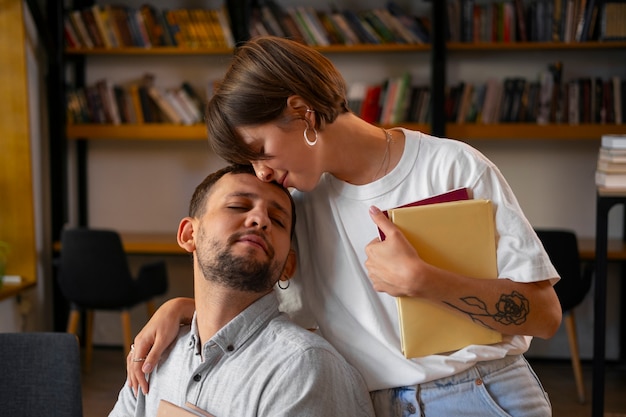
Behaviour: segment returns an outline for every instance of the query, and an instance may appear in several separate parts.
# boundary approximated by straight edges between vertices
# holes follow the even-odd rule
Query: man
[[[373,416],[373,410],[367,390],[361,377],[324,339],[294,324],[278,310],[278,302],[274,290],[275,284],[280,280],[284,289],[295,271],[295,254],[290,245],[295,223],[295,210],[289,192],[279,184],[259,182],[250,166],[229,166],[210,175],[196,188],[190,204],[189,216],[180,221],[177,236],[178,244],[193,255],[195,304],[196,310],[190,326],[181,327],[177,340],[164,355],[150,376],[150,391],[145,395],[140,389],[136,396],[129,384],[124,387],[110,416],[155,416],[161,399],[186,408],[199,408],[217,417],[230,416]],[[143,358],[130,358],[139,362]]]

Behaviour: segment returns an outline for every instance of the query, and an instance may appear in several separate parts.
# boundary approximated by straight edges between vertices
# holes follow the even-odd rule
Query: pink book
[[[213,415],[203,410],[188,402],[185,405],[186,408],[180,407],[166,400],[161,399],[157,411],[157,417],[214,417]]]
[[[418,206],[439,203],[455,201],[466,200],[470,199],[469,193],[468,189],[464,187],[453,190],[437,195],[429,197],[425,199],[413,202],[397,207],[395,208],[400,208]],[[385,240],[385,236],[383,232],[379,230],[379,234],[381,241]],[[388,213],[386,210],[382,212],[388,217]]]

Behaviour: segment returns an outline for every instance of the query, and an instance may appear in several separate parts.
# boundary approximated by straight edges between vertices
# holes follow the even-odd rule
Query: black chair
[[[581,303],[590,290],[593,273],[593,265],[588,263],[583,266],[580,259],[576,233],[566,230],[536,229],[537,234],[557,271],[559,272],[561,279],[554,287],[560,301],[567,333],[579,402],[585,403],[585,392],[578,346],[574,308]]]
[[[129,310],[136,305],[145,302],[148,308],[148,317],[155,312],[153,297],[167,293],[168,281],[166,266],[164,261],[158,261],[142,265],[135,280],[132,276],[119,234],[115,231],[84,228],[75,228],[62,231],[60,257],[57,263],[59,267],[58,280],[61,292],[71,305],[67,331],[76,335],[82,311],[86,313],[85,348],[85,368],[89,371],[92,355],[93,314],[95,310],[120,310],[124,342],[124,354],[128,355],[132,341],[131,324]]]
[[[46,417],[52,415],[59,417],[82,417],[82,400],[79,345],[76,336],[66,333],[31,332],[33,333],[0,333],[0,415],[15,417]]]

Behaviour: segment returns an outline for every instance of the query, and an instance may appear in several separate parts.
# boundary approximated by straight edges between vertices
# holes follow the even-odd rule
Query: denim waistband
[[[430,382],[419,384],[420,389],[424,390],[432,388],[438,388],[466,383],[476,381],[477,378],[481,378],[481,376],[490,374],[507,367],[516,362],[523,359],[522,355],[513,355],[511,356],[506,356],[503,358],[480,362],[476,363],[473,367],[454,375],[448,377],[444,377]]]

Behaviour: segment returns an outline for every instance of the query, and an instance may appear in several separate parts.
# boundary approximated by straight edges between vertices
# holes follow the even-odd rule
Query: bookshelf
[[[123,162],[135,156],[147,161],[137,161],[137,165],[156,165],[148,160],[152,150],[175,157],[182,152],[206,154],[206,137],[204,124],[186,126],[167,123],[149,124],[69,124],[65,122],[63,87],[70,77],[72,82],[85,85],[103,77],[123,82],[130,77],[139,77],[147,68],[155,72],[161,85],[172,86],[183,80],[196,81],[199,85],[217,77],[225,70],[232,52],[230,48],[133,47],[113,48],[64,48],[62,31],[64,11],[61,5],[50,5],[49,15],[57,16],[55,34],[57,49],[51,61],[50,73],[58,75],[57,91],[51,94],[52,121],[63,121],[51,131],[52,150],[59,153],[59,158],[50,158],[53,165],[53,235],[56,240],[61,229],[71,216],[79,224],[101,224],[114,216],[103,217],[101,205],[111,203],[97,196],[107,185],[93,177],[99,175],[110,176],[103,166],[110,162],[112,171],[117,171],[116,152]],[[413,82],[429,83],[437,90],[462,80],[480,82],[485,80],[489,74],[502,78],[512,74],[510,68],[518,63],[524,68],[524,76],[531,78],[555,59],[564,59],[565,78],[583,75],[570,71],[590,56],[594,66],[590,73],[626,75],[626,64],[621,62],[626,48],[626,41],[552,42],[445,42],[442,21],[434,21],[433,42],[425,44],[368,44],[319,46],[315,47],[336,63],[348,81],[360,81],[361,76],[369,77],[366,81],[379,82],[402,65],[412,70]],[[582,124],[550,123],[543,125],[528,123],[460,124],[433,120],[429,123],[399,122],[398,126],[466,141],[498,146],[513,142],[529,148],[542,148],[546,143],[570,147],[574,144],[593,145],[605,133],[626,133],[626,124]],[[407,1],[398,2],[417,13],[441,20],[441,2]],[[132,178],[125,181],[115,172],[116,187],[143,187]],[[317,5],[307,0],[277,0],[280,5]],[[170,198],[180,209],[186,202],[186,192]],[[359,2],[358,7],[379,7],[383,2],[371,1]],[[172,176],[188,179],[192,174],[174,171]],[[179,161],[183,165],[199,165],[198,159]],[[115,207],[109,210],[120,218],[127,214]],[[433,102],[435,115],[441,112],[442,103]],[[74,2],[74,8],[87,7],[91,2]],[[204,7],[216,7],[215,2],[197,1]],[[175,7],[168,3],[155,1],[157,7]],[[141,2],[129,0],[122,3],[138,7]],[[205,172],[203,167],[195,168],[193,175]],[[164,224],[158,232],[174,229]],[[106,154],[106,158],[98,159],[101,152]],[[163,165],[163,173],[172,167]],[[67,184],[69,176],[76,184]],[[467,69],[469,63],[475,64],[475,68]],[[354,4],[344,1],[338,6]],[[65,73],[58,68],[70,68]],[[433,70],[443,66],[444,71]],[[131,222],[119,223],[125,227]]]
[[[582,59],[589,54],[601,54],[609,59],[605,62],[596,61],[596,67],[607,67],[621,75],[625,73],[624,64],[617,63],[626,48],[626,41],[544,42],[476,42],[442,41],[441,37],[447,35],[440,29],[443,25],[441,9],[446,7],[430,2],[400,2],[401,6],[414,7],[413,13],[430,15],[434,28],[432,43],[397,44],[399,43],[314,46],[336,63],[342,71],[345,62],[368,65],[376,61],[389,60],[416,70],[420,82],[435,82],[434,88],[442,88],[455,82],[469,79],[462,68],[466,60],[482,60],[483,78],[474,81],[485,81],[484,68],[489,68],[493,59],[532,61],[531,71],[537,71],[551,61],[555,55],[565,54],[576,59]],[[218,75],[224,71],[232,48],[216,47],[156,46],[147,48],[132,46],[113,48],[93,48],[75,47],[61,48],[59,52],[63,63],[74,67],[74,82],[86,84],[128,65],[139,76],[142,66],[155,70],[170,65],[171,60],[177,60],[185,67],[203,66]],[[550,123],[543,125],[532,123],[497,123],[491,124],[446,122],[442,124],[432,119],[431,124],[403,122],[394,125],[467,141],[477,140],[497,143],[503,140],[526,141],[531,147],[536,142],[596,141],[604,133],[626,133],[626,124],[584,124]],[[159,142],[202,142],[206,140],[204,126],[200,124],[185,126],[167,123],[127,124],[119,125],[87,123],[83,124],[66,124],[59,129],[66,146],[75,147],[79,158],[77,172],[86,171],[90,143]],[[443,63],[446,74],[432,78],[435,66]],[[382,7],[383,1],[369,1],[358,7]],[[181,71],[179,79],[189,79],[199,73]],[[301,5],[298,0],[277,1],[283,6]],[[443,61],[436,64],[434,58],[428,64],[428,56],[443,55]],[[79,194],[87,194],[89,186],[85,183],[78,186]],[[495,75],[506,78],[509,74],[495,66]],[[63,9],[57,8],[60,18],[58,31],[62,31]],[[75,2],[74,8],[88,7],[91,3]],[[140,7],[140,2],[126,1],[132,7]],[[385,66],[383,64],[376,79],[381,80]],[[88,211],[84,202],[78,204],[82,211]],[[88,215],[84,213],[78,216],[86,223]],[[164,83],[172,82],[171,77],[162,79]],[[434,109],[433,114],[441,113],[440,109]]]
[[[533,123],[462,123],[446,122],[445,127],[446,136],[467,140],[478,139],[496,140],[501,138],[531,140],[597,140],[603,133],[626,133],[626,124],[605,124],[587,123],[579,124],[555,123],[544,125]],[[181,126],[164,124],[135,126],[135,125],[70,124],[67,128],[67,138],[72,139],[88,138],[93,139],[164,139],[201,140],[206,139],[202,126]],[[513,54],[511,59],[515,59],[515,53],[520,51],[538,54],[548,54],[555,51],[575,52],[581,54],[590,51],[604,50],[615,55],[623,53],[626,48],[626,42],[596,42],[558,42],[473,43],[450,42],[446,44],[446,52],[451,58],[457,52],[479,55],[501,53]],[[101,49],[70,48],[64,52],[69,56],[79,56],[85,58],[92,56],[122,57],[127,56],[165,57],[172,56],[215,56],[226,57],[233,52],[229,49],[201,48],[160,47],[156,48],[129,48]],[[315,47],[321,52],[331,57],[356,55],[404,53],[408,54],[429,52],[431,48],[430,44],[386,44],[380,45],[362,44],[349,46],[339,45]],[[431,126],[422,123],[400,122],[402,127],[431,133]]]

